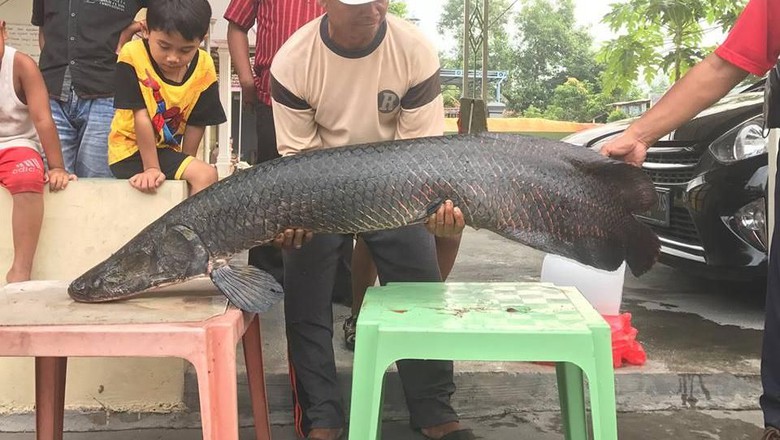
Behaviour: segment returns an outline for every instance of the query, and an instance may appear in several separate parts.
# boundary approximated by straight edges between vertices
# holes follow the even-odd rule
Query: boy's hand
[[[135,175],[128,180],[131,186],[145,193],[155,193],[157,188],[165,181],[166,177],[158,168],[148,168],[143,172]]]
[[[454,206],[452,200],[446,200],[439,208],[436,213],[432,214],[428,219],[425,224],[428,231],[437,236],[446,237],[460,235],[465,227],[465,221],[462,213],[460,209]]]
[[[65,169],[61,168],[50,168],[46,177],[46,181],[49,183],[50,191],[56,192],[66,188],[69,181],[74,181],[78,179],[76,175],[67,173]]]
[[[287,229],[282,233],[281,233],[274,239],[273,243],[275,247],[285,249],[299,249],[313,238],[313,232],[302,229]]]

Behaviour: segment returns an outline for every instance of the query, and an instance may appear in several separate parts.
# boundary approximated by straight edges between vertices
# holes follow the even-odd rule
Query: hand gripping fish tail
[[[282,287],[260,269],[232,266],[226,261],[237,252],[268,242],[289,226],[319,233],[353,234],[400,227],[421,222],[433,207],[448,199],[455,201],[469,226],[485,229],[548,253],[561,255],[600,269],[616,270],[624,260],[636,276],[648,271],[659,256],[660,243],[653,231],[633,217],[656,204],[653,184],[641,169],[608,159],[592,151],[553,140],[516,135],[486,133],[478,135],[443,136],[356,145],[314,151],[266,162],[235,174],[185,200],[140,232],[117,252],[72,282],[68,292],[75,300],[85,302],[111,301],[131,297],[154,288],[206,274],[237,308],[261,313],[283,297]]]

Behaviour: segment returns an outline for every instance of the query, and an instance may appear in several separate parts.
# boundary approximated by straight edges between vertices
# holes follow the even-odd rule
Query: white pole
[[[212,142],[212,126],[206,126],[204,132],[202,144],[203,145],[202,152],[202,156],[200,159],[207,163],[210,163],[210,158],[213,145]],[[209,32],[206,36],[205,43],[205,49],[210,56],[211,52],[212,42],[212,37],[214,29],[214,25],[216,22],[216,18],[211,18]]]
[[[219,89],[221,100],[224,104],[227,121],[219,126],[218,131],[218,138],[219,152],[216,165],[218,173],[220,179],[226,177],[230,174],[231,162],[231,155],[230,140],[232,120],[231,72],[231,60],[228,49],[225,45],[221,45],[217,48],[219,59]]]

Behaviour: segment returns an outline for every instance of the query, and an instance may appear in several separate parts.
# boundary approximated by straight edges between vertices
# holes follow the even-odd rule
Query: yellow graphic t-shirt
[[[111,126],[109,137],[109,164],[113,164],[131,156],[138,151],[134,122],[134,110],[146,108],[154,129],[158,148],[170,148],[180,152],[182,138],[187,124],[199,126],[217,125],[227,120],[219,98],[216,72],[213,61],[207,52],[199,49],[181,82],[170,81],[162,75],[157,65],[151,57],[146,40],[137,40],[128,43],[123,47],[119,55],[116,71],[116,88],[114,104],[116,110]]]

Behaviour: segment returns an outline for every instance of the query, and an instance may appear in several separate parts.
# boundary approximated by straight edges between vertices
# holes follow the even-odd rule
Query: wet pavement
[[[645,366],[616,369],[616,385],[621,439],[759,439],[761,416],[757,410],[760,391],[759,359],[763,322],[763,285],[706,281],[658,264],[640,279],[627,274],[621,311],[630,312],[649,360]],[[484,439],[561,439],[554,369],[532,363],[456,363],[456,383],[460,391],[453,398],[454,406]],[[172,414],[126,412],[120,408],[100,408],[66,412],[66,430],[79,431],[118,430],[112,433],[74,434],[64,438],[74,440],[143,438],[173,440],[198,438],[197,387],[195,376],[190,372],[185,381],[185,407],[195,409]],[[467,231],[450,281],[519,281],[538,280],[543,254],[485,231]],[[263,317],[263,342],[269,402],[276,440],[292,439],[290,390],[288,380],[282,308],[277,306]],[[406,426],[406,413],[397,373],[389,371],[385,397],[386,439],[418,439]],[[334,305],[334,344],[343,396],[349,396],[352,354],[343,347],[341,323],[350,313],[346,307]],[[0,431],[29,431],[35,424],[31,414],[0,416]],[[242,426],[252,426],[243,364],[239,366],[239,400]],[[32,439],[31,434],[0,434],[0,440]],[[250,438],[251,429],[241,438]]]
[[[683,410],[678,412],[621,413],[618,417],[619,438],[631,440],[647,439],[704,440],[759,440],[762,431],[759,426],[761,418],[757,411],[737,412],[709,412],[690,410]],[[563,440],[557,413],[517,413],[505,415],[465,420],[465,425],[473,429],[478,438],[493,440]],[[112,432],[72,433],[64,435],[64,440],[101,440],[107,438],[114,440],[201,440],[201,432],[196,429],[151,429]],[[404,422],[390,422],[385,424],[382,438],[386,440],[421,440],[425,438],[410,430]],[[292,426],[273,426],[272,435],[274,440],[292,440],[296,438]],[[29,440],[35,438],[33,433],[0,434],[0,440]],[[251,428],[241,429],[240,440],[254,440],[254,432]]]

